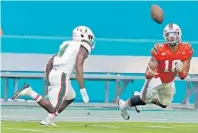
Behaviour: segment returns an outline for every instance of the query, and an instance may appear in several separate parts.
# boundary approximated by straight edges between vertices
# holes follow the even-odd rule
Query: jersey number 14
[[[180,60],[171,60],[173,61],[169,60],[165,60],[165,67],[164,72],[176,72],[176,63]]]

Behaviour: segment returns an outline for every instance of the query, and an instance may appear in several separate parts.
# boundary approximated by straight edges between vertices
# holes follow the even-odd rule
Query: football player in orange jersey
[[[189,71],[191,58],[192,58],[193,50],[190,44],[181,42],[181,38],[182,34],[180,27],[176,24],[168,24],[164,29],[164,36],[165,42],[161,44],[155,44],[151,51],[152,56],[148,64],[148,65],[145,76],[147,80],[146,81],[140,93],[133,96],[126,101],[120,99],[119,102],[118,102],[122,117],[127,120],[131,117],[130,116],[127,111],[128,106],[129,107],[135,107],[139,105],[146,105],[146,103],[152,103],[157,105],[163,108],[165,108],[172,102],[175,92],[175,87],[174,80],[177,75],[183,80],[187,77]]]

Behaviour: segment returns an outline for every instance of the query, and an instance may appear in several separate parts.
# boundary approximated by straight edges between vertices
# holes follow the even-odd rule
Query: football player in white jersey
[[[84,86],[83,71],[83,65],[85,60],[94,47],[95,45],[94,39],[95,37],[91,29],[85,26],[78,26],[73,30],[72,35],[72,40],[70,41],[64,41],[60,46],[58,53],[51,58],[48,63],[46,69],[46,77],[50,85],[50,91],[48,92],[49,100],[45,99],[31,88],[30,85],[26,84],[24,85],[23,89],[19,91],[14,94],[12,99],[14,100],[21,96],[22,96],[26,95],[31,97],[42,107],[46,110],[49,114],[45,120],[41,121],[41,124],[46,125],[53,125],[53,121],[57,115],[61,113],[67,106],[73,102],[76,96],[75,92],[72,86],[70,81],[70,77],[72,73],[74,68],[75,68],[76,72],[76,78],[78,81],[80,88],[80,92],[82,96],[84,102],[87,103],[89,102],[89,98],[87,94],[86,90]]]

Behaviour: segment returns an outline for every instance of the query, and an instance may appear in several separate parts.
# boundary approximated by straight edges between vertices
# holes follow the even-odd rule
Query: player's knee
[[[72,101],[76,98],[76,94],[74,90],[73,89],[69,89],[71,90],[68,90],[68,95],[67,93],[66,101]]]
[[[142,100],[139,95],[135,95],[137,96],[134,96],[130,98],[130,102],[132,106],[145,105],[147,104],[143,101]]]

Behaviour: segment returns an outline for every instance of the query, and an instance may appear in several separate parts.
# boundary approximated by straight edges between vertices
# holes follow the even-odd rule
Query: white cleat
[[[57,126],[55,123],[51,122],[49,124],[44,120],[43,119],[40,123],[40,125],[46,126],[50,125],[53,126]]]
[[[135,97],[137,95],[141,95],[141,93],[137,91],[134,92]]]
[[[120,99],[118,102],[118,103],[121,113],[120,113],[121,115],[125,120],[129,120],[130,116],[127,111],[128,107],[126,106],[126,102],[124,100]]]
[[[16,100],[17,98],[21,96],[28,95],[31,89],[32,91],[32,88],[27,84],[25,84],[22,90],[18,91],[13,95],[12,100]]]

